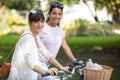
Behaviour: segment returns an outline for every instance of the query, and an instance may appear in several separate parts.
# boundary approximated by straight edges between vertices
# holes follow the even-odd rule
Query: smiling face
[[[44,21],[40,20],[42,21],[34,21],[30,23],[30,27],[32,32],[37,34],[38,33],[41,31],[44,25]]]
[[[43,14],[42,11],[38,10],[31,10],[29,14],[29,22],[30,28],[32,32],[32,33],[36,35],[37,34],[42,30],[44,23],[45,19]]]
[[[54,7],[49,15],[49,23],[51,23],[53,25],[57,25],[59,22],[60,24],[60,22],[62,15],[62,10],[56,7],[55,8]]]

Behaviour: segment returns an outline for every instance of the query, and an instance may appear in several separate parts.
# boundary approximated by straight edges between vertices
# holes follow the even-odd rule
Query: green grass
[[[6,36],[1,36],[0,39],[0,63],[2,63],[3,62],[10,51],[15,45],[15,43],[16,43],[18,39],[18,35],[4,35]],[[8,61],[9,63],[11,60],[11,56]]]
[[[95,62],[106,65],[110,66],[114,69],[113,72],[111,79],[112,80],[120,80],[120,72],[119,74],[120,68],[120,49],[119,51],[120,47],[120,36],[113,36],[109,37],[105,36],[107,37],[67,37],[66,39],[71,48],[71,49],[73,52],[76,58],[80,60],[84,58],[92,58],[93,60],[93,62]],[[0,63],[2,63],[10,51],[17,41],[19,37],[18,35],[7,35],[3,36],[0,36]],[[69,62],[69,60],[65,55],[62,49],[61,48],[57,57],[57,60],[64,65],[65,64]],[[71,80],[79,80],[77,76],[79,75],[75,75]],[[9,63],[11,60],[11,56],[8,61]],[[0,80],[2,80],[1,78]]]
[[[70,46],[74,46],[85,47],[98,46],[100,46],[108,48],[114,48],[118,47],[116,48],[120,47],[120,36],[113,36],[109,37],[111,36],[107,37],[108,36],[104,37],[69,37],[67,38],[67,42],[68,42]]]

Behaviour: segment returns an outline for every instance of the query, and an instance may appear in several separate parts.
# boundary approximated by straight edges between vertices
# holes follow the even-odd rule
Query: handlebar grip
[[[70,68],[67,70],[71,71],[74,69]]]
[[[40,75],[43,77],[51,75],[48,73]]]

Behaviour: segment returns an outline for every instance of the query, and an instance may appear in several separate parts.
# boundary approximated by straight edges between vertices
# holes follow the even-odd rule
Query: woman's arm
[[[68,72],[70,71],[68,69],[70,68],[68,66],[64,67],[53,57],[50,57],[49,62],[51,63],[61,70]]]
[[[48,61],[49,62],[51,63],[61,70],[69,72],[68,69],[68,67],[63,67],[52,55],[46,48],[41,41],[40,38],[37,37],[37,39],[39,42],[41,53]]]
[[[33,68],[34,71],[40,74],[45,74],[46,72],[46,71],[42,69],[37,65],[36,64]]]
[[[40,74],[44,74],[49,73],[51,75],[56,75],[58,73],[58,69],[56,68],[51,68],[46,71],[39,67],[40,66],[35,65],[33,68],[34,71]]]
[[[71,61],[75,61],[76,60],[75,57],[74,57],[72,52],[70,48],[65,39],[64,37],[62,40],[62,47],[65,53]]]

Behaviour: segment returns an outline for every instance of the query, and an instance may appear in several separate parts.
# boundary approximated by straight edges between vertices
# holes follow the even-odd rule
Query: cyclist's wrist
[[[59,69],[62,70],[63,68],[63,66],[60,66]]]
[[[75,57],[72,61],[73,61],[73,62],[77,60]]]

